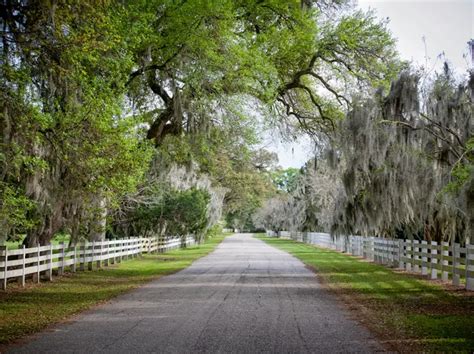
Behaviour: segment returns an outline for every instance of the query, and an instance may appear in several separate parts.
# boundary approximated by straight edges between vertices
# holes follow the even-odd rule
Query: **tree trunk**
[[[107,201],[105,197],[101,196],[98,196],[95,202],[96,206],[95,205],[96,210],[94,210],[94,215],[93,219],[90,224],[90,241],[100,241],[105,240],[106,232],[107,205]]]

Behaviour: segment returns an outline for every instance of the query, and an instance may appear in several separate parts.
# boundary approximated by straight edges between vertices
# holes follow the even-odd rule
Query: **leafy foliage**
[[[327,14],[345,9],[345,1],[208,1],[140,0],[116,2],[87,0],[46,2],[8,1],[0,5],[2,36],[0,59],[1,193],[5,200],[1,206],[3,232],[1,238],[10,237],[16,232],[27,232],[26,244],[48,243],[57,232],[70,232],[73,242],[81,237],[99,239],[104,237],[108,219],[110,230],[116,232],[134,207],[148,213],[148,200],[177,192],[183,200],[200,203],[208,199],[207,228],[224,212],[231,225],[251,225],[251,215],[274,191],[268,171],[275,165],[274,155],[258,147],[260,124],[262,120],[286,129],[288,134],[329,132],[347,109],[351,93],[374,84],[386,84],[400,65],[394,51],[394,43],[384,25],[369,14],[349,12],[331,18]],[[197,193],[185,198],[184,189],[205,189],[210,198],[199,199]],[[189,219],[185,226],[176,226],[176,232],[193,228]],[[188,177],[181,172],[187,168],[193,171]],[[146,140],[154,141],[155,150]]]
[[[166,190],[166,193],[152,204],[147,206],[141,206],[136,209],[132,215],[134,224],[140,225],[139,228],[144,228],[148,231],[159,229],[162,234],[177,235],[198,234],[204,231],[207,224],[207,207],[209,200],[209,194],[204,191],[192,188],[184,191]],[[137,226],[133,227],[137,230]],[[139,234],[145,234],[144,232]]]
[[[23,213],[10,214],[8,221],[10,230],[23,224],[22,220],[27,218],[31,222],[26,241],[28,244],[47,243],[57,231],[69,230],[75,239],[85,232],[94,237],[101,234],[100,215],[104,204],[113,203],[116,196],[132,190],[143,174],[150,156],[149,149],[136,138],[134,117],[121,117],[125,82],[132,65],[132,56],[124,51],[123,29],[112,5],[84,1],[71,3],[59,2],[52,4],[45,2],[8,2],[2,6],[2,27],[5,31],[1,48],[1,94],[0,109],[2,133],[0,144],[2,151],[2,183],[17,196],[17,204],[29,199],[29,205],[23,209]]]
[[[296,188],[297,180],[301,172],[300,169],[294,168],[288,168],[286,169],[278,170],[272,173],[272,181],[279,190],[289,193],[293,192]]]

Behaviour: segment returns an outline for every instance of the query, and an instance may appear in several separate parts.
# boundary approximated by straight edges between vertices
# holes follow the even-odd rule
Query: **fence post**
[[[438,264],[437,257],[437,253],[438,255],[437,248],[437,242],[435,241],[431,241],[431,279],[437,279],[437,271],[438,273],[437,266],[437,262]]]
[[[422,261],[421,274],[423,275],[427,275],[428,273],[427,262],[427,258],[428,246],[427,241],[424,241],[424,239],[421,243],[421,247]]]
[[[405,268],[405,264],[403,259],[405,258],[404,253],[404,242],[406,242],[402,239],[399,239],[398,256],[398,268],[404,269]]]
[[[381,241],[376,237],[374,241],[374,249],[375,261],[378,263],[382,263],[381,243]]]
[[[79,260],[80,258],[80,265],[79,269],[80,271],[84,271],[85,270],[86,256],[86,245],[87,247],[86,241],[83,241],[81,246],[79,247],[80,251]],[[82,253],[82,257],[81,256]],[[82,259],[82,262],[81,260]]]
[[[391,239],[387,242],[389,242],[389,253],[391,265],[392,267],[399,266],[399,262],[398,255],[396,258],[396,253],[398,253],[399,247],[399,242],[396,242],[395,239]]]
[[[21,281],[22,287],[25,287],[25,282],[26,268],[25,270],[26,264],[26,248],[24,244],[23,243],[22,264],[22,274]]]
[[[99,246],[98,255],[96,263],[96,268],[99,269],[101,268],[102,252],[102,241],[99,241],[99,245],[97,246]],[[95,248],[94,251],[95,253]]]
[[[128,239],[130,238],[125,238],[123,243],[123,247],[124,257],[123,256],[122,260],[127,260],[128,258]]]
[[[124,259],[127,260],[128,260],[129,252],[129,237],[128,237],[124,239]]]
[[[383,262],[383,255],[382,244],[382,240],[381,240],[376,237],[374,243],[374,249],[377,263],[382,264]]]
[[[449,262],[448,257],[449,259],[449,243],[445,242],[441,242],[441,253],[442,273],[442,280],[444,281],[448,281],[449,275],[448,270]]]
[[[53,260],[53,245],[54,244],[50,243],[49,252],[49,263],[48,276],[48,280],[51,281],[52,281],[52,276],[53,266],[52,268]]]
[[[452,254],[453,259],[452,263],[453,269],[453,275],[452,279],[453,285],[458,286],[460,285],[460,275],[457,268],[458,268],[459,264],[457,260],[457,249],[456,244],[454,241],[452,247],[453,247]]]
[[[474,245],[473,245],[469,243],[471,242],[467,241],[465,246],[466,248],[466,290],[474,290],[474,266],[471,262],[474,258]]]
[[[369,259],[370,261],[375,262],[376,257],[375,254],[375,240],[373,236],[370,236],[369,238],[368,251],[369,255]]]
[[[64,274],[65,270],[65,243],[63,242],[60,243],[61,247],[61,265],[59,269],[59,274],[62,275]]]
[[[366,237],[364,241],[364,258],[371,260],[371,241],[370,237]]]
[[[385,257],[385,264],[391,267],[392,265],[391,251],[390,240],[386,239],[383,240],[384,245],[383,250]]]
[[[0,246],[0,250],[3,254],[4,265],[3,268],[3,273],[2,290],[6,290],[7,286],[7,282],[8,262],[8,251],[7,246]]]
[[[413,243],[413,256],[414,262],[413,260],[414,265],[413,269],[415,273],[419,273],[420,271],[419,265],[418,263],[419,257],[418,252],[419,254],[419,249],[418,244],[419,246],[419,242],[418,240],[414,240]]]
[[[120,256],[121,252],[120,239],[116,239],[114,245],[114,264],[116,263],[120,263]]]
[[[377,243],[378,243],[377,250],[377,255],[378,263],[383,264],[384,262],[384,244],[382,239],[379,239]]]
[[[379,263],[379,252],[378,241],[376,237],[374,237],[373,242],[373,259],[375,263]]]
[[[406,259],[407,261],[405,267],[407,272],[410,272],[412,269],[412,246],[413,240],[407,240],[405,253],[406,255]]]
[[[384,245],[383,250],[385,257],[385,264],[391,267],[392,265],[391,249],[390,240],[386,239],[383,240]]]
[[[386,239],[381,239],[380,242],[380,252],[381,264],[386,265],[388,265],[388,255],[386,251],[387,249],[386,243]]]
[[[91,255],[91,259],[88,263],[88,270],[91,271],[93,270],[94,255],[95,251],[95,241],[92,242]],[[90,243],[89,244],[90,246]]]
[[[111,265],[115,264],[116,257],[115,250],[116,240],[111,240],[109,241],[108,250],[109,256],[111,255],[110,259],[110,263]],[[112,248],[112,253],[110,252],[110,248]]]
[[[40,283],[40,256],[41,254],[40,249],[40,245],[38,242],[37,247],[37,275],[36,273],[37,280],[36,278],[37,283]]]
[[[76,272],[77,256],[77,244],[74,244],[74,249],[72,269],[72,272]]]
[[[106,267],[107,266],[109,265],[110,254],[109,250],[110,246],[110,241],[104,241],[106,242],[105,247],[106,245],[106,252],[105,256],[106,255],[104,263]]]

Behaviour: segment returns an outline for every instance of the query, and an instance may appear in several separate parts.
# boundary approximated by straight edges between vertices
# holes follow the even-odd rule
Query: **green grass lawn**
[[[455,351],[474,352],[474,294],[464,291],[447,291],[440,285],[357,258],[337,252],[287,240],[258,236],[269,244],[290,253],[315,270],[325,284],[353,310],[355,315],[399,351],[435,351],[450,352]]]
[[[37,332],[54,323],[58,322],[95,305],[110,299],[126,291],[139,286],[146,282],[164,275],[171,274],[187,267],[194,261],[210,253],[223,240],[224,236],[218,236],[207,241],[201,245],[173,251],[161,254],[143,255],[143,257],[124,261],[120,264],[99,270],[80,272],[57,277],[51,282],[44,282],[40,284],[30,284],[24,289],[13,287],[6,292],[0,292],[0,344],[5,344],[29,334]]]

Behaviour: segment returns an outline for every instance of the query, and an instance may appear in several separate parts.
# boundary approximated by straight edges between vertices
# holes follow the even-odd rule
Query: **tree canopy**
[[[0,24],[2,31],[0,62],[0,140],[0,194],[1,240],[26,233],[26,245],[47,244],[56,232],[68,232],[74,242],[81,238],[100,239],[119,230],[119,225],[127,225],[129,231],[140,232],[126,219],[132,215],[165,215],[157,205],[167,195],[171,204],[181,205],[180,198],[200,204],[206,203],[206,226],[195,228],[204,232],[224,215],[229,224],[240,227],[252,227],[252,214],[275,192],[271,170],[276,166],[275,155],[260,146],[262,127],[278,127],[288,138],[305,132],[318,141],[330,138],[352,104],[352,95],[357,92],[368,97],[372,87],[387,86],[402,65],[397,59],[393,41],[383,22],[377,21],[372,14],[355,11],[345,2],[263,0],[243,1],[166,0],[102,1],[43,1],[7,0],[0,3]],[[183,215],[175,223],[180,230],[192,230],[195,223]],[[462,176],[464,167],[456,167],[456,173]]]

